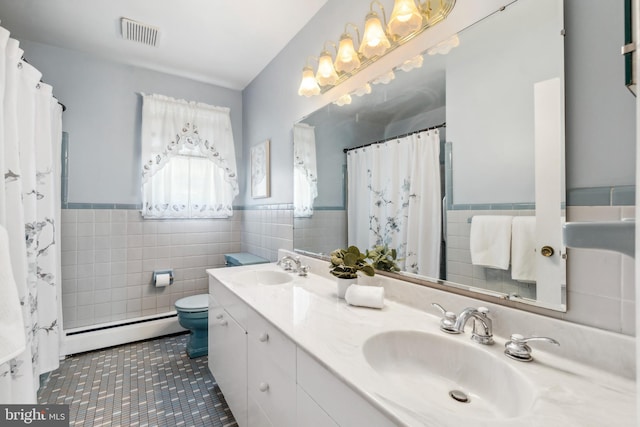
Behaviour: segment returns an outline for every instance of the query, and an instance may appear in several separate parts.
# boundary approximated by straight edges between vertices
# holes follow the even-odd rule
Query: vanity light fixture
[[[460,42],[459,38],[457,34],[456,34],[451,37],[443,41],[428,49],[427,52],[429,55],[433,55],[440,54],[445,55],[449,53],[452,49],[459,46]]]
[[[319,94],[321,90],[316,79],[314,75],[313,69],[310,65],[309,67],[308,62],[303,69],[302,81],[301,82],[298,91],[298,95],[303,96],[309,97],[314,96]],[[309,57],[307,60],[316,57]]]
[[[393,70],[390,71],[380,76],[379,76],[370,83],[375,84],[387,84],[391,82],[391,81],[395,79],[395,74]]]
[[[345,30],[340,39],[338,50],[335,62],[335,68],[337,72],[350,73],[360,67],[361,63],[358,53],[355,49],[352,36],[348,32],[348,26],[351,25],[354,29],[358,37],[359,42],[360,36],[358,28],[355,24],[347,23],[345,26]]]
[[[365,19],[365,28],[361,44],[358,52],[368,59],[378,56],[382,56],[390,48],[391,44],[383,27],[378,15],[373,9],[373,5],[377,4],[381,11],[386,24],[386,16],[382,5],[379,1],[375,0],[370,3],[370,10]]]
[[[399,66],[396,68],[406,72],[408,72],[416,68],[421,68],[423,64],[424,59],[422,55],[420,54],[413,58],[409,59],[405,61]]]
[[[370,4],[370,10],[365,19],[364,31],[361,40],[359,29],[355,24],[346,23],[344,32],[340,38],[334,63],[330,51],[325,46],[321,52],[316,74],[308,64],[303,69],[303,78],[298,91],[298,95],[310,97],[328,90],[344,81],[399,46],[405,43],[428,28],[445,19],[454,7],[456,0],[427,0],[423,2],[412,0],[395,0],[392,15],[388,25],[383,5],[377,0],[373,0]],[[354,45],[354,38],[348,31],[349,26],[353,27],[358,37],[359,47],[357,51]],[[371,83],[387,83],[394,78],[392,74],[375,80]],[[374,4],[378,4],[383,21],[373,9]],[[419,64],[410,64],[400,69],[415,68]]]
[[[338,75],[334,67],[333,60],[331,53],[326,49],[326,43],[325,48],[321,53],[318,62],[319,62],[317,72],[315,77],[317,82],[320,86],[331,86],[335,85],[338,80]],[[333,44],[335,50],[335,44],[332,42],[326,42]]]
[[[352,94],[356,96],[361,97],[365,95],[370,94],[372,91],[371,85],[368,83],[366,83],[363,87],[356,89]]]
[[[423,17],[414,0],[395,0],[395,1],[392,13],[388,26],[388,30],[391,35],[399,38],[404,37],[418,30],[422,25]],[[427,0],[427,7],[429,7],[428,2]]]
[[[340,97],[333,103],[337,105],[338,106],[342,106],[346,105],[351,104],[352,100],[351,96],[349,94],[345,94]]]

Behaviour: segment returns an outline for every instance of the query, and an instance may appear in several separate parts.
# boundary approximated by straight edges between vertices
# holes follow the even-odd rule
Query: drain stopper
[[[468,403],[470,399],[469,398],[465,393],[459,390],[453,390],[449,392],[450,397],[459,402],[466,403]]]

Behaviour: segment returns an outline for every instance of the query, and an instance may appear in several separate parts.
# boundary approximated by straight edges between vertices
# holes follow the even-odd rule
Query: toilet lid
[[[193,312],[204,311],[208,310],[208,294],[201,294],[199,295],[190,296],[179,299],[175,304],[176,309],[180,311],[187,312]]]

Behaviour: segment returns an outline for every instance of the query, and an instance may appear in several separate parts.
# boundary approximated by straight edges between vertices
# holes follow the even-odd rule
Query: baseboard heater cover
[[[66,330],[64,340],[61,346],[61,356],[65,356],[114,346],[137,341],[168,335],[185,331],[178,323],[176,311],[157,315],[131,319],[86,327]]]

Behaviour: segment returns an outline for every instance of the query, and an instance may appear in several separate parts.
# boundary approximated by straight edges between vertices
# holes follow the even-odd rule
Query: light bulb
[[[307,66],[303,68],[303,75],[301,83],[298,92],[299,95],[308,97],[316,95],[320,93],[320,88],[314,76],[312,67]]]
[[[390,43],[385,33],[378,15],[374,12],[370,12],[365,19],[365,29],[359,51],[362,55],[369,59],[375,56],[381,56],[390,47]]]
[[[344,33],[341,37],[335,63],[335,69],[340,72],[350,73],[359,67],[360,67],[360,61],[358,54],[355,50],[352,37],[348,33]]]
[[[423,19],[416,5],[414,0],[395,0],[393,11],[388,25],[389,33],[400,38],[408,35],[418,30],[422,25],[422,21]]]
[[[322,86],[331,86],[335,85],[338,80],[338,76],[333,64],[333,60],[330,53],[325,50],[320,54],[318,69],[315,77],[318,84]]]

